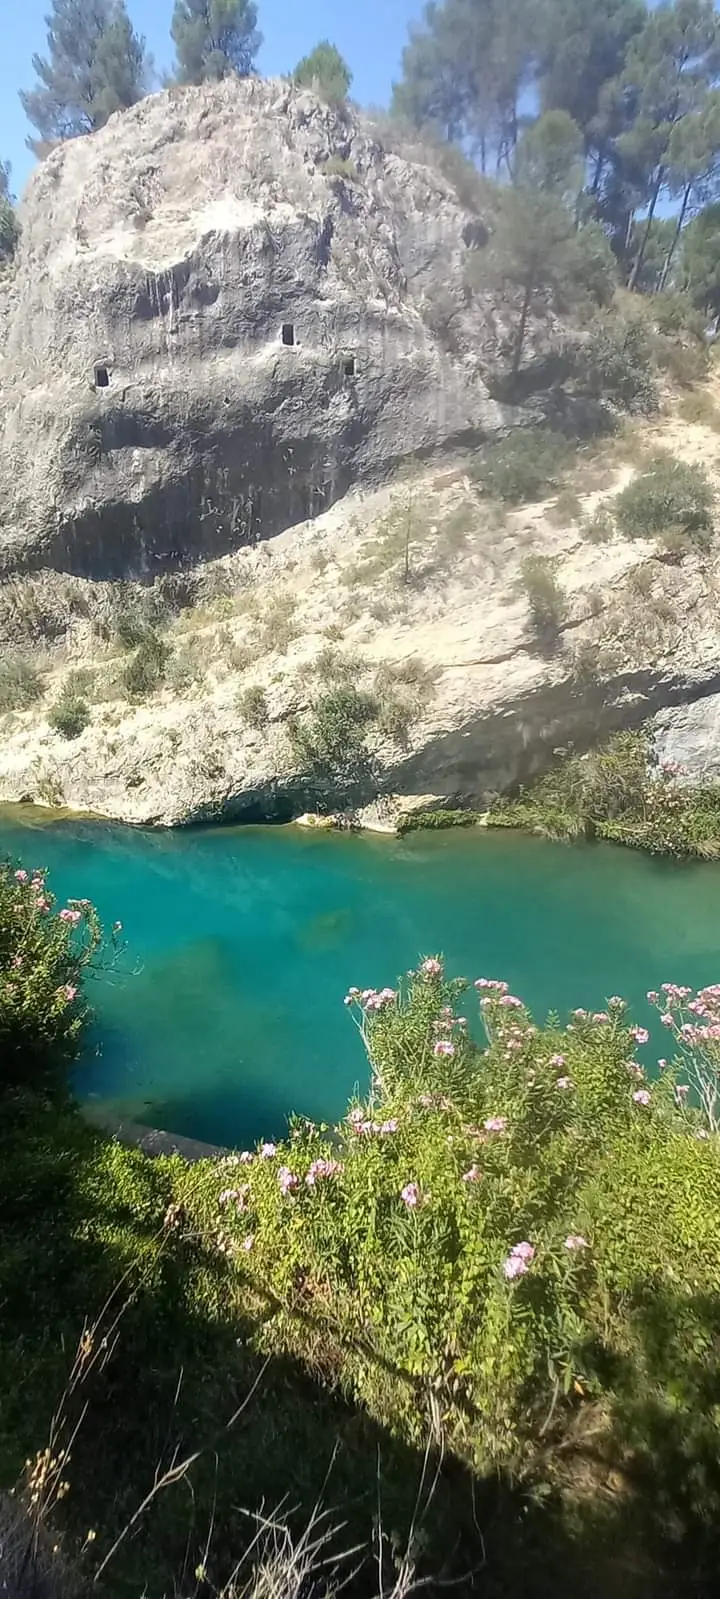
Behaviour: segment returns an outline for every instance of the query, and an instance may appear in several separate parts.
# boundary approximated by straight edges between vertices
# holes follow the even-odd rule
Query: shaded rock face
[[[720,692],[708,692],[693,702],[661,710],[652,722],[651,732],[654,754],[660,763],[680,766],[679,780],[695,784],[720,781]],[[707,687],[718,690],[717,677]]]
[[[351,118],[286,83],[228,79],[220,84],[168,90],[111,119],[103,131],[58,147],[36,171],[24,200],[22,246],[14,278],[0,293],[0,572],[45,565],[88,577],[145,577],[265,537],[325,510],[353,484],[378,482],[406,457],[425,457],[469,443],[502,423],[501,414],[481,376],[505,331],[489,303],[465,304],[468,215],[442,177],[387,152]],[[453,318],[452,355],[428,310],[440,297]]]

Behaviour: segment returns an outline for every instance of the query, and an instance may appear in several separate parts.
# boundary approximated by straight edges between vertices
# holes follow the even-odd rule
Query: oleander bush
[[[427,1425],[427,1396],[434,1394],[448,1446],[476,1468],[528,1464],[551,1425],[556,1437],[584,1404],[615,1405],[629,1438],[648,1403],[664,1404],[663,1385],[674,1374],[678,1428],[690,1427],[713,1356],[715,1322],[720,1318],[720,1152],[714,1126],[688,1067],[687,1051],[703,1059],[711,1081],[717,1084],[720,1047],[710,1038],[720,1002],[712,988],[697,998],[711,1020],[683,1034],[691,991],[668,985],[660,1003],[677,1043],[678,1057],[652,1081],[641,1061],[650,1041],[647,1028],[630,1025],[623,1001],[613,996],[603,1012],[576,1011],[566,1027],[553,1018],[540,1030],[504,982],[476,980],[482,1029],[474,1029],[464,983],[446,981],[441,960],[429,957],[398,990],[351,990],[346,1000],[368,1050],[372,1088],[334,1129],[295,1120],[289,1139],[223,1159],[211,1185],[206,1171],[188,1178],[187,1200],[223,1251],[276,1307],[268,1337],[273,1348],[298,1349],[298,1314],[321,1316],[324,1357],[348,1392],[417,1445]],[[720,1433],[707,1400],[702,1411],[717,1445]],[[714,1472],[712,1494],[720,1492],[720,1473]]]
[[[81,988],[82,973],[97,954],[102,936],[96,913],[87,901],[72,901],[59,909],[47,886],[44,873],[0,864],[0,1088],[14,1081],[52,1072],[74,1058],[88,1012]]]

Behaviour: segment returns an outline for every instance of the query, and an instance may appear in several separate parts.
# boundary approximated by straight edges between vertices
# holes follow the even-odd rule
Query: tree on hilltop
[[[102,126],[113,112],[133,105],[147,93],[151,68],[145,49],[145,41],[134,32],[123,0],[53,0],[52,11],[46,16],[48,56],[34,55],[32,64],[38,80],[34,88],[19,95],[29,121],[38,129],[39,140],[28,139],[29,147],[36,151],[44,144],[90,132]]]
[[[0,161],[0,261],[10,259],[14,253],[19,237],[20,229],[14,206],[14,200],[10,186],[11,168],[9,162]]]
[[[248,76],[252,74],[256,57],[262,43],[262,37],[257,27],[257,10],[254,0],[175,0],[171,31],[176,51],[176,75],[179,83],[198,84],[204,81],[217,81],[229,75]]]
[[[299,62],[293,74],[293,81],[300,86],[312,89],[329,102],[339,102],[346,99],[352,82],[352,74],[347,64],[335,45],[324,39],[316,46],[314,50]]]

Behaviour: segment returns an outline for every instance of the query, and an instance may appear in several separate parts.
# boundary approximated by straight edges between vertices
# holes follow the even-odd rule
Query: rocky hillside
[[[283,82],[229,78],[220,84],[170,90],[144,100],[93,136],[67,141],[38,167],[25,198],[17,273],[0,288],[0,560],[5,570],[46,565],[79,575],[108,578],[148,575],[264,538],[329,508],[351,485],[378,482],[407,457],[426,457],[477,438],[503,421],[482,376],[502,334],[502,318],[481,296],[465,305],[464,267],[469,241],[484,235],[440,173],[387,152],[351,115]],[[432,328],[431,308],[439,296],[455,313],[452,354]]]
[[[657,716],[658,750],[702,773],[712,768],[720,679],[716,618],[720,576],[714,528],[720,410],[702,339],[697,373],[680,346],[684,391],[660,378],[655,418],[614,419],[615,431],[585,443],[544,427],[513,431],[509,424],[533,420],[490,397],[513,310],[466,281],[468,251],[483,249],[484,225],[434,166],[390,152],[356,118],[286,84],[231,80],[150,97],[94,135],[62,145],[38,168],[25,201],[20,258],[0,282],[0,799],[85,809],[134,822],[172,824],[203,818],[289,816],[307,808],[348,808],[383,826],[407,803],[478,804],[542,767],[556,748]],[[532,309],[529,355],[544,350],[553,319]]]

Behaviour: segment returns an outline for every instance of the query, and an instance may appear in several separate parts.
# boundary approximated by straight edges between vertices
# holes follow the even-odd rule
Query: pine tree
[[[493,281],[519,299],[519,312],[512,343],[511,371],[514,378],[520,370],[531,312],[546,313],[549,306],[563,311],[587,298],[603,304],[612,292],[612,260],[607,242],[595,223],[578,228],[578,185],[582,177],[582,133],[565,112],[546,113],[521,137],[517,152],[514,183],[503,194],[490,246],[477,256],[477,273],[484,286]]]
[[[11,259],[19,240],[20,230],[10,186],[11,170],[10,163],[0,161],[0,261]]]
[[[176,50],[178,82],[196,84],[208,80],[218,80],[230,74],[248,76],[253,72],[255,60],[263,39],[257,28],[257,10],[253,0],[175,0],[171,31]]]
[[[297,85],[313,89],[329,102],[340,102],[346,99],[352,80],[352,74],[344,59],[336,47],[327,40],[322,40],[313,51],[299,62],[292,77]]]
[[[113,112],[136,103],[147,92],[150,69],[143,40],[134,32],[123,0],[53,0],[52,10],[46,18],[48,49],[47,57],[33,56],[33,68],[39,80],[36,87],[19,95],[27,116],[41,137],[27,142],[36,151],[45,144],[101,128]]]

